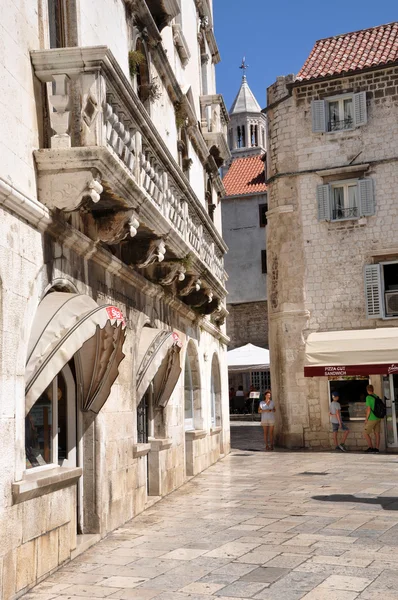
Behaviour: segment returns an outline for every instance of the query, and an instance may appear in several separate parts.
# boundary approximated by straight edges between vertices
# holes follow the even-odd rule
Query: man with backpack
[[[371,384],[367,386],[366,409],[366,416],[364,432],[364,436],[368,444],[368,448],[365,453],[379,453],[381,421],[384,417],[386,413],[385,406],[383,402],[378,396],[374,394],[374,388]],[[371,436],[373,433],[375,437],[375,444],[373,447]]]

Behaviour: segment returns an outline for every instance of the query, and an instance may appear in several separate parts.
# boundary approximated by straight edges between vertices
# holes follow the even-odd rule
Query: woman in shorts
[[[261,424],[263,428],[265,445],[267,450],[273,450],[274,448],[273,444],[274,436],[275,414],[275,405],[272,399],[270,390],[267,390],[264,395],[264,400],[261,401],[259,405],[258,411],[261,415]]]

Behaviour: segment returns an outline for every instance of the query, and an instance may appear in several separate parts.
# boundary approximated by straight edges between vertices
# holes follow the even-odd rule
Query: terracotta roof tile
[[[315,44],[308,58],[297,76],[297,81],[302,81],[352,72],[368,68],[386,65],[398,61],[398,21],[368,29],[319,40]]]
[[[223,180],[224,185],[228,196],[244,195],[265,192],[267,188],[265,181],[264,163],[261,155],[257,155],[251,157],[234,159],[228,171]]]

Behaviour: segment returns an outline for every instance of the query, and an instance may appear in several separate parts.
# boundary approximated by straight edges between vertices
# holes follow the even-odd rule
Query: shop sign
[[[377,374],[384,375],[388,375],[394,373],[398,373],[398,364],[389,363],[391,364],[379,364],[357,365],[320,366],[304,366],[304,377],[317,377],[322,376],[331,377],[363,375]]]
[[[120,321],[124,324],[125,324],[125,322],[123,314],[121,310],[114,306],[108,306],[107,308],[106,306],[106,311],[110,319]]]

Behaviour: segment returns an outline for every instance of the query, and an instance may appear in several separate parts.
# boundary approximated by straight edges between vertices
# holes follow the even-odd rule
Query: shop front
[[[353,422],[350,426],[359,439],[362,432],[365,415],[366,386],[370,383],[374,386],[375,392],[385,401],[387,412],[384,422],[385,448],[398,448],[398,327],[366,330],[335,331],[311,333],[306,340],[304,376],[314,378],[327,378],[327,391],[329,401],[333,391],[339,391],[343,420]]]

